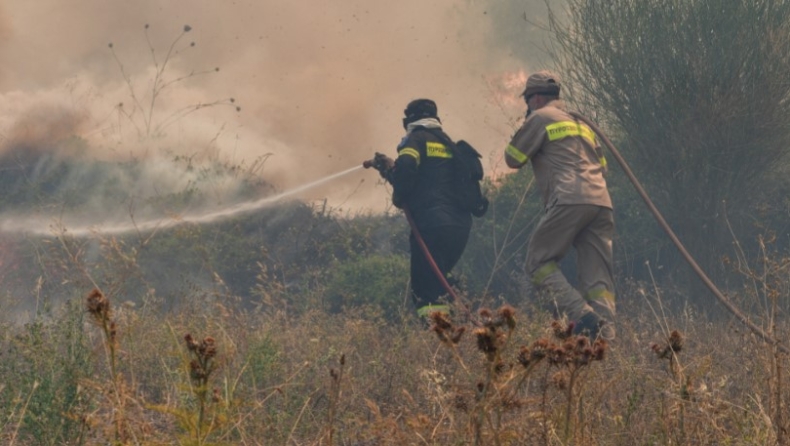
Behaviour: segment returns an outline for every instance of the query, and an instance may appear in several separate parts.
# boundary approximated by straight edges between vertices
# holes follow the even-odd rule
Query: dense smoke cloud
[[[28,131],[29,147],[59,147],[69,131],[84,140],[92,155],[102,160],[129,157],[166,157],[174,153],[250,164],[270,153],[260,175],[283,190],[358,164],[376,151],[392,154],[402,134],[400,119],[404,105],[413,98],[429,97],[437,101],[441,117],[451,137],[467,139],[496,162],[523,105],[513,100],[522,86],[508,82],[517,71],[530,68],[506,47],[492,47],[496,31],[484,3],[449,0],[385,2],[346,0],[340,2],[271,0],[220,2],[208,0],[139,1],[105,0],[9,0],[0,8],[0,64],[0,134],[3,151],[17,146]],[[309,199],[329,198],[335,203],[377,209],[387,202],[384,187],[370,187],[378,177],[368,170],[313,192]],[[156,75],[154,57],[160,68],[166,61],[165,81],[183,78],[157,96],[151,123],[177,117],[157,135],[145,131],[152,82]],[[186,106],[221,103],[183,114]],[[166,59],[169,47],[178,37],[177,53]],[[135,96],[142,107],[134,111]]]

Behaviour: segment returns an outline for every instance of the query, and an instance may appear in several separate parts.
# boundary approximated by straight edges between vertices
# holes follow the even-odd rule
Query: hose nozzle
[[[394,165],[394,160],[385,155],[381,153],[376,152],[374,158],[369,160],[364,161],[362,165],[365,168],[375,168],[383,177]]]

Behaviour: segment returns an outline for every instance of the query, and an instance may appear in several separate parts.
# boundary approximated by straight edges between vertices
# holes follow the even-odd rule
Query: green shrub
[[[337,312],[349,307],[358,307],[368,305],[379,308],[387,318],[394,318],[404,306],[407,301],[407,287],[409,275],[409,263],[406,257],[394,255],[375,255],[368,257],[364,257],[341,264],[331,271],[326,293],[330,311]]]

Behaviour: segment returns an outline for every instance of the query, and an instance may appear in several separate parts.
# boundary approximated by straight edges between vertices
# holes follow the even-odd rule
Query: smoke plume
[[[56,157],[108,160],[145,159],[144,165],[179,166],[166,160],[181,156],[241,165],[282,191],[359,164],[377,151],[393,155],[403,132],[400,121],[405,103],[420,96],[435,99],[446,130],[453,138],[468,140],[487,156],[488,167],[496,170],[502,148],[511,135],[524,105],[515,100],[522,85],[507,82],[529,67],[491,36],[499,35],[484,2],[459,2],[455,0],[380,2],[345,0],[341,2],[276,0],[220,2],[209,0],[134,1],[111,0],[6,0],[0,11],[0,158],[24,151],[29,154],[45,151]],[[353,209],[382,209],[389,196],[372,171],[361,171],[304,196]]]

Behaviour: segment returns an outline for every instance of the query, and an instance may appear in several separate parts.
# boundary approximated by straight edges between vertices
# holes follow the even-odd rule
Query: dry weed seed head
[[[498,311],[499,317],[503,320],[505,324],[510,330],[514,329],[516,324],[515,317],[515,310],[512,306],[508,305],[503,305]]]
[[[571,337],[576,324],[572,321],[566,324],[558,320],[554,320],[551,324],[551,329],[554,337],[560,340],[564,340]]]
[[[561,347],[556,345],[552,345],[549,350],[548,355],[548,360],[551,365],[559,366],[563,365],[567,363],[567,357],[566,350]]]
[[[111,315],[110,302],[102,292],[96,288],[94,288],[87,297],[87,310],[97,322],[106,321],[110,319]]]
[[[664,359],[670,356],[671,351],[667,345],[660,345],[657,343],[651,343],[650,348],[656,355],[658,359]]]
[[[444,329],[442,329],[436,325],[431,326],[431,331],[435,332],[440,342],[445,343],[450,343],[451,341]]]
[[[580,366],[584,366],[590,364],[594,359],[594,353],[592,347],[588,346],[583,348],[581,352],[577,352],[575,359],[576,361],[576,365]]]
[[[608,345],[607,341],[599,338],[593,344],[593,356],[595,361],[601,361],[605,359],[605,356],[608,349]]]
[[[118,328],[117,330],[117,325],[115,321],[111,321],[109,327],[108,333],[110,342],[116,342],[117,338]]]
[[[581,351],[583,350],[590,345],[590,339],[586,336],[579,335],[576,339],[576,349],[577,351]]]
[[[480,320],[481,325],[488,328],[492,328],[496,326],[496,323],[494,319],[494,316],[491,310],[487,308],[481,308],[478,313]]]
[[[517,357],[518,362],[525,368],[529,367],[532,363],[532,354],[531,349],[525,346],[522,346]]]
[[[432,322],[434,327],[443,330],[448,330],[452,329],[453,325],[449,317],[450,316],[443,312],[433,312],[429,314],[429,318]]]
[[[217,351],[215,341],[212,337],[208,336],[203,339],[203,340],[200,344],[196,352],[201,356],[205,358],[211,358],[215,356]]]
[[[681,333],[677,330],[673,330],[670,335],[669,340],[669,347],[676,353],[682,351],[684,344],[684,339]]]
[[[192,335],[188,333],[184,337],[184,339],[186,343],[187,349],[190,351],[196,351],[199,345],[198,342],[194,339]]]
[[[428,315],[432,323],[430,330],[436,333],[441,343],[457,343],[457,341],[453,341],[454,337],[453,330],[454,332],[454,327],[447,314],[443,312],[433,312]],[[460,340],[460,333],[457,338]]]
[[[548,355],[551,344],[546,338],[539,338],[538,340],[534,341],[530,347],[522,346],[517,360],[525,367],[540,361]]]
[[[441,342],[446,343],[458,344],[466,330],[465,326],[456,327],[453,325],[448,315],[442,312],[434,312],[429,315],[429,317],[432,322],[431,331],[434,331]]]
[[[651,343],[650,347],[656,355],[658,359],[664,359],[671,358],[673,354],[682,351],[684,344],[684,339],[682,334],[678,330],[673,330],[670,335],[666,344]]]
[[[496,335],[491,329],[485,328],[479,328],[474,331],[477,341],[477,345],[479,350],[486,354],[489,359],[492,359],[497,350],[496,339]]]
[[[193,381],[198,382],[202,381],[204,379],[208,376],[207,371],[205,370],[197,359],[193,359],[190,363],[190,377]]]

